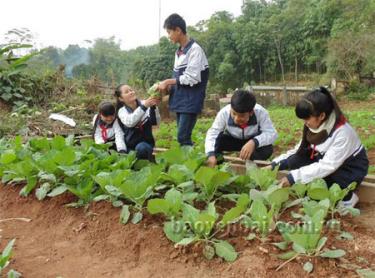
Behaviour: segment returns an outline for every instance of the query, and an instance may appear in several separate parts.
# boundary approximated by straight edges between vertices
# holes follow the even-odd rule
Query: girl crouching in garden
[[[161,101],[155,97],[150,97],[147,99],[142,101],[138,99],[134,90],[129,85],[122,84],[117,87],[115,91],[115,96],[117,100],[117,115],[119,120],[119,124],[123,132],[121,140],[124,142],[123,149],[117,149],[121,152],[128,152],[132,150],[136,151],[137,157],[139,159],[146,159],[151,160],[153,149],[155,142],[152,132],[152,126],[160,123],[160,116],[158,108],[156,106]]]
[[[356,132],[348,122],[344,116],[337,103],[327,89],[322,87],[305,95],[297,104],[295,110],[296,116],[304,121],[302,140],[295,148],[280,156],[273,160],[272,167],[279,165],[279,170],[291,170],[289,174],[280,181],[282,185],[287,186],[297,183],[306,184],[317,178],[323,178],[329,187],[336,182],[342,188],[347,188],[352,182],[356,182],[358,186],[362,182],[368,171],[369,163],[365,149],[360,140]],[[354,207],[359,200],[357,195],[351,191],[343,198],[342,205],[346,207]]]

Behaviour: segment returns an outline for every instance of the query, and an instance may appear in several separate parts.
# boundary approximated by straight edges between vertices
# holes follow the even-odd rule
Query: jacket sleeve
[[[262,109],[260,115],[259,123],[261,134],[253,138],[256,143],[257,147],[261,147],[273,144],[277,138],[277,132],[273,125],[268,112],[264,109]]]
[[[224,111],[224,108],[219,111],[212,125],[208,131],[207,132],[205,142],[205,153],[209,156],[214,154],[215,148],[215,143],[217,138],[219,134],[225,130],[226,124],[227,119],[226,119]]]
[[[354,133],[346,132],[349,130],[342,129],[338,131],[335,137],[331,147],[327,151],[323,157],[319,161],[292,171],[291,170],[290,174],[293,178],[294,182],[308,183],[317,178],[322,178],[326,177],[336,171],[344,162],[348,157],[352,155],[356,148],[358,144],[358,139]]]
[[[273,159],[272,163],[278,164],[282,161],[287,159],[291,156],[295,154],[296,154],[297,150],[298,150],[301,143],[301,140],[294,148],[287,151],[286,153],[282,154],[274,159]]]
[[[205,55],[202,48],[200,47],[194,47],[191,51],[187,66],[184,72],[177,80],[177,84],[193,86],[198,83],[201,82],[201,73],[205,68],[206,64],[207,64]]]
[[[126,151],[127,151],[127,148],[125,142],[124,135],[123,131],[118,122],[118,120],[115,120],[115,122],[113,126],[115,135],[115,140],[116,148],[118,152],[123,150]]]
[[[120,108],[118,115],[119,120],[127,127],[131,128],[136,126],[141,120],[145,113],[146,113],[147,109],[145,106],[141,105],[135,109],[133,113],[128,113],[128,112],[125,107]]]

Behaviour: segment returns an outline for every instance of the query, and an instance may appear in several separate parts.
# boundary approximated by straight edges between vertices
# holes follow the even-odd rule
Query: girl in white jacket
[[[115,147],[118,151],[122,149],[124,144],[121,140],[117,140],[123,136],[123,132],[116,118],[116,109],[113,103],[106,101],[99,104],[99,113],[94,116],[92,124],[93,124],[93,138],[96,144],[115,143]],[[119,135],[116,138],[115,134]]]
[[[348,122],[344,116],[335,100],[326,88],[321,87],[304,96],[297,104],[295,110],[296,116],[304,121],[302,140],[291,150],[273,160],[272,167],[279,165],[279,170],[291,170],[289,174],[281,180],[281,185],[288,186],[298,182],[304,184],[308,183],[317,178],[323,178],[329,187],[335,182],[342,188],[348,187],[352,182],[356,182],[358,186],[367,174],[369,163],[366,152],[357,134]],[[355,193],[351,192],[343,199],[343,206],[354,206],[358,201],[358,197]]]

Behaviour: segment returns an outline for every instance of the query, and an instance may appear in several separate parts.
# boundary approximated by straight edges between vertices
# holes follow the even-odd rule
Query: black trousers
[[[228,134],[220,133],[217,138],[215,144],[215,154],[222,154],[223,151],[240,151],[242,148],[250,139],[246,139],[244,140],[235,138]],[[272,145],[268,145],[258,148],[256,148],[250,158],[250,160],[266,160],[272,155],[273,151],[273,147]]]
[[[355,156],[351,156],[344,161],[344,162],[335,172],[324,178],[326,182],[328,187],[336,183],[343,189],[349,186],[352,182],[356,182],[358,187],[360,184],[366,175],[367,175],[369,163],[365,149],[364,148]],[[298,169],[304,166],[306,166],[318,161],[324,157],[319,155],[310,160],[310,153],[306,151],[306,154],[295,154],[291,156],[287,159],[286,163],[281,163],[283,166],[278,169],[281,170],[291,170]],[[345,196],[344,200],[350,200],[353,192],[350,192]]]

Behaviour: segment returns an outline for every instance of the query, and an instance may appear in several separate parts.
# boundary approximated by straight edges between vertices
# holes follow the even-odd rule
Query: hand
[[[250,158],[251,156],[254,151],[255,147],[255,143],[254,140],[251,140],[245,144],[242,148],[240,152],[240,153],[239,157],[243,160],[251,159]]]
[[[272,170],[272,165],[271,164],[263,167],[261,168],[263,169]]]
[[[149,98],[145,100],[143,105],[148,108],[152,106],[158,105],[160,103],[160,99],[155,97],[149,97]]]
[[[288,181],[287,177],[284,177],[280,180],[279,185],[281,185],[282,187],[286,187],[290,186],[289,179]]]
[[[167,92],[170,87],[170,85],[169,85],[167,80],[165,80],[159,83],[158,84],[157,90],[160,92],[164,93]]]
[[[212,168],[216,166],[217,164],[217,160],[215,155],[211,155],[213,156],[209,156],[206,163],[207,163],[207,166]]]

